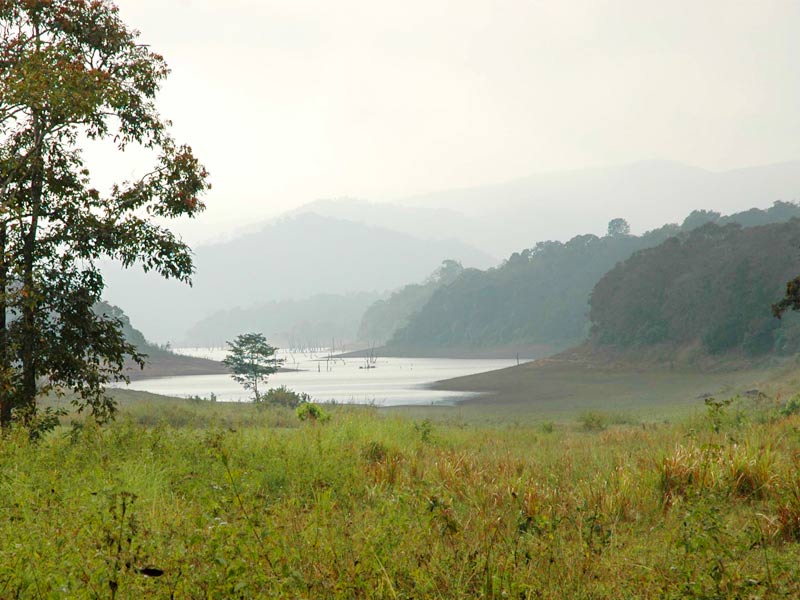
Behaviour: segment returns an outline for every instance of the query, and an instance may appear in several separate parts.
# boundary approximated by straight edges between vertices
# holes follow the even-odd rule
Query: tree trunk
[[[8,335],[7,326],[7,300],[6,296],[8,287],[7,279],[8,273],[8,268],[6,260],[7,230],[7,225],[4,220],[0,225],[0,428],[6,429],[11,423],[12,400],[10,395],[9,369]]]
[[[30,207],[31,217],[29,230],[25,234],[22,252],[22,334],[21,347],[22,379],[18,405],[25,409],[26,421],[35,413],[37,392],[37,353],[38,337],[36,323],[36,316],[38,312],[38,295],[35,286],[34,270],[37,247],[38,224],[43,194],[44,178],[44,161],[43,136],[41,123],[37,114],[34,123],[34,142],[33,163],[30,192]]]

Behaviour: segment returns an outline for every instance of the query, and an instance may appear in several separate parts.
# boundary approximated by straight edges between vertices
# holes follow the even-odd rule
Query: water
[[[269,378],[267,387],[286,386],[294,391],[309,393],[316,402],[368,404],[384,406],[451,404],[470,395],[469,393],[428,390],[425,386],[440,380],[504,368],[517,364],[512,360],[426,358],[378,358],[373,368],[365,369],[365,359],[349,359],[325,360],[325,352],[317,354],[284,354],[286,368],[301,369],[296,372],[276,373]],[[162,378],[136,381],[130,384],[129,389],[179,397],[199,396],[208,398],[213,392],[219,401],[249,401],[249,395],[227,375],[206,375]],[[219,360],[224,356],[225,350],[193,349],[177,349],[179,353]]]

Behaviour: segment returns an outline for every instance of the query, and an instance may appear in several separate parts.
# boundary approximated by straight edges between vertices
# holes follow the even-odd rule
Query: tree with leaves
[[[624,218],[615,218],[608,223],[607,234],[610,237],[618,237],[630,235],[630,226]]]
[[[263,399],[259,389],[259,384],[266,384],[268,377],[278,371],[284,360],[276,357],[277,348],[268,344],[263,334],[257,333],[240,334],[233,342],[227,342],[229,349],[229,353],[223,362],[231,371],[233,379],[247,390],[253,392],[255,402],[259,402]]]
[[[48,392],[72,391],[79,409],[88,408],[99,421],[112,417],[115,407],[104,391],[108,382],[123,379],[126,356],[142,365],[145,357],[122,337],[120,320],[92,309],[99,300],[105,284],[97,266],[99,259],[113,259],[128,267],[136,265],[188,283],[193,272],[190,249],[161,224],[164,218],[195,215],[205,207],[199,198],[209,188],[207,172],[187,146],[177,144],[169,134],[169,122],[161,118],[153,100],[169,71],[163,58],[138,41],[139,33],[124,24],[115,5],[109,0],[0,0],[0,423],[7,426],[15,415],[28,424],[36,418],[38,398]],[[140,179],[116,183],[106,195],[90,186],[90,175],[81,152],[81,142],[86,139],[112,142],[120,155],[131,145],[143,147],[156,164]]]

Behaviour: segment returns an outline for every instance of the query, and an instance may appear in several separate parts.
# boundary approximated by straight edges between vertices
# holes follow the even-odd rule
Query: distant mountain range
[[[461,261],[465,268],[485,269],[498,263],[497,259],[547,240],[567,240],[586,232],[602,235],[610,218],[625,217],[635,233],[677,222],[694,209],[711,209],[730,214],[755,206],[766,207],[776,200],[792,201],[800,198],[800,161],[715,173],[669,161],[646,161],[623,166],[539,174],[500,184],[430,193],[383,204],[351,199],[315,201],[271,222],[250,225],[248,232],[232,239],[196,247],[194,288],[190,288],[133,270],[124,271],[113,265],[106,265],[107,299],[123,308],[151,340],[161,342],[181,340],[192,326],[219,311],[244,310],[279,301],[302,301],[316,295],[338,295],[365,292],[383,294],[424,278],[445,260]],[[275,323],[276,331],[290,332],[291,323],[282,328]],[[298,314],[284,306],[289,314]]]
[[[192,325],[216,311],[252,306],[278,300],[302,299],[315,295],[390,290],[425,277],[446,259],[457,260],[468,266],[487,268],[497,263],[494,257],[460,241],[426,240],[384,228],[308,213],[283,218],[266,225],[261,230],[229,241],[198,247],[195,254],[196,274],[192,288],[136,269],[125,270],[108,263],[103,269],[107,285],[107,299],[124,310],[149,339],[160,342],[181,340]]]
[[[381,295],[374,292],[360,292],[349,294],[323,294],[300,300],[271,301],[248,308],[235,308],[217,311],[193,325],[178,343],[185,346],[208,347],[219,347],[246,331],[262,332],[272,344],[284,348],[318,348],[333,344],[338,347],[344,342],[355,341],[363,315],[368,308],[381,300]]]
[[[754,207],[767,207],[777,200],[790,201],[800,200],[800,161],[719,172],[704,170],[669,161],[653,160],[619,166],[538,174],[498,184],[428,193],[387,203],[373,203],[350,199],[317,201],[294,212],[308,211],[374,225],[386,226],[423,238],[463,240],[495,256],[504,256],[547,240],[565,241],[583,233],[603,234],[608,221],[619,216],[629,221],[634,231],[640,233],[668,223],[680,222],[686,214],[696,209],[710,209],[730,214]]]

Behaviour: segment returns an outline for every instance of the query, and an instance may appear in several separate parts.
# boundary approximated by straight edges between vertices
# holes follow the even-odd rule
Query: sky
[[[795,0],[450,0],[117,0],[124,21],[141,31],[141,40],[163,55],[173,70],[157,101],[165,117],[172,119],[177,140],[189,143],[211,172],[214,188],[205,199],[209,210],[193,223],[177,223],[174,228],[189,242],[199,242],[321,198],[352,197],[383,201],[428,191],[499,182],[535,173],[611,165],[661,157],[714,171],[800,159],[800,3]],[[86,150],[100,186],[144,171],[144,157],[134,152],[123,159],[97,145]]]

